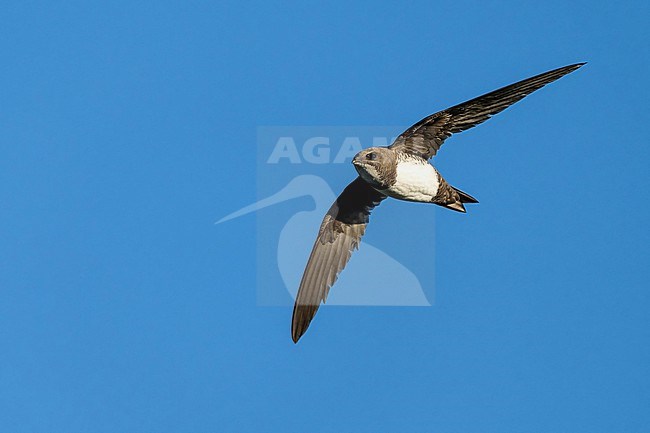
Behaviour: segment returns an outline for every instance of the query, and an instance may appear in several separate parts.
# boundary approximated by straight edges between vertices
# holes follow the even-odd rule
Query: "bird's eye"
[[[373,152],[369,152],[371,153],[366,154],[366,159],[371,160],[375,160],[376,158],[376,154]]]

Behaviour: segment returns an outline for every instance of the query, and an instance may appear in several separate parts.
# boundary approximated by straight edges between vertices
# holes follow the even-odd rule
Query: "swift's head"
[[[359,174],[363,179],[374,187],[382,189],[388,187],[394,182],[396,174],[396,156],[393,150],[383,147],[373,147],[363,150],[356,154],[352,161],[355,168]]]

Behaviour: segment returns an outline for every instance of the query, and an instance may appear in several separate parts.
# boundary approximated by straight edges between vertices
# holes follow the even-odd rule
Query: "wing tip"
[[[294,344],[297,344],[300,339],[304,334],[305,333],[307,328],[306,327],[302,327],[298,328],[295,323],[292,322],[292,324],[291,337]]]
[[[564,71],[566,75],[567,74],[572,72],[578,69],[587,64],[586,60],[585,62],[580,62],[559,68],[558,69],[557,71]]]
[[[292,316],[291,327],[291,338],[295,345],[306,332],[310,324],[311,318],[305,321],[304,310],[300,308],[299,304],[297,302],[294,306],[294,312]],[[313,320],[313,314],[312,317]]]

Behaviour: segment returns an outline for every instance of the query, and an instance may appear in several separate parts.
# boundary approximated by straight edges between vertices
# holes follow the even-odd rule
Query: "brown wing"
[[[347,186],[330,208],[323,220],[300,284],[294,307],[292,321],[292,338],[295,343],[304,334],[317,311],[321,302],[325,302],[329,290],[348,261],[353,250],[357,248],[366,228],[371,210],[386,197],[375,190],[359,177],[354,181]]]
[[[445,139],[455,133],[469,129],[485,121],[531,93],[581,67],[584,63],[579,63],[549,71],[502,88],[457,105],[429,116],[412,126],[401,134],[389,148],[420,156],[427,159],[435,155]]]

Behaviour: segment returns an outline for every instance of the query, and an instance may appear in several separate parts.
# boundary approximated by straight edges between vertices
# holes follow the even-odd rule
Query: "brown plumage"
[[[345,267],[353,250],[357,249],[368,222],[371,210],[387,197],[377,191],[358,176],[354,181],[347,186],[330,208],[324,218],[305,270],[295,302],[292,323],[292,338],[295,343],[303,335],[321,303],[325,301],[331,286],[336,280],[340,271]]]
[[[371,210],[388,196],[406,200],[434,203],[455,211],[465,213],[464,203],[478,203],[475,198],[448,184],[437,171],[427,161],[437,153],[444,141],[454,133],[462,132],[483,122],[536,90],[581,67],[584,62],[557,69],[526,79],[426,117],[406,130],[389,147],[365,149],[355,156],[353,162],[360,176],[348,185],[325,215],[302,278],[294,306],[291,331],[293,341],[297,342],[307,329],[322,302],[326,300],[329,290],[348,261],[354,249],[358,247],[367,225]]]
[[[466,203],[478,203],[478,200],[466,193],[448,184],[438,172],[439,182],[438,192],[431,202],[452,210],[464,213],[467,212],[463,204]]]

